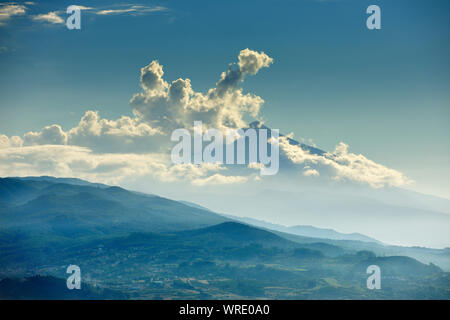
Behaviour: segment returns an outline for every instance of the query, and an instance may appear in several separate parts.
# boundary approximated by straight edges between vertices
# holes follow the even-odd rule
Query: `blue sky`
[[[243,85],[244,91],[253,93],[266,100],[259,113],[267,125],[283,132],[294,132],[296,138],[310,139],[320,148],[331,151],[341,141],[348,144],[351,151],[400,171],[416,182],[409,188],[450,198],[450,131],[448,125],[450,117],[450,3],[446,1],[345,1],[242,1],[144,1],[137,3],[107,1],[81,2],[75,4],[105,9],[120,10],[135,5],[162,9],[151,12],[98,15],[91,11],[82,11],[82,29],[69,31],[64,25],[33,21],[32,16],[55,11],[65,20],[65,7],[75,3],[62,1],[38,1],[33,4],[15,3],[28,7],[25,14],[12,16],[0,26],[0,134],[21,136],[28,131],[37,131],[54,122],[66,130],[76,126],[86,110],[99,110],[101,117],[115,120],[122,115],[132,116],[129,100],[139,90],[139,69],[156,59],[164,68],[164,77],[168,82],[181,78],[191,78],[193,89],[204,92],[218,81],[220,75],[244,48],[263,52],[273,58],[272,65],[247,78]],[[382,29],[370,31],[365,26],[367,15],[364,11],[370,3],[381,6]]]

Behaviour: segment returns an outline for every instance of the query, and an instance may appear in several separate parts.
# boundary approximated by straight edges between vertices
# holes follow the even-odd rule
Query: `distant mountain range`
[[[306,237],[339,240],[348,240],[368,242],[373,242],[377,243],[382,244],[381,242],[373,238],[357,233],[353,233],[347,234],[338,232],[332,229],[319,228],[312,226],[308,225],[286,226],[271,223],[255,219],[235,216],[231,215],[225,215],[225,216],[238,221],[259,227],[282,232],[287,233],[293,234]]]
[[[221,214],[224,216],[236,221],[242,222],[251,225],[272,230],[293,234],[306,237],[340,240],[349,240],[381,243],[380,241],[358,233],[350,233],[352,234],[341,233],[331,229],[318,228],[313,226],[307,225],[285,226],[247,217],[242,217],[226,214]],[[178,201],[195,208],[212,211],[207,208],[188,201]]]
[[[198,205],[130,191],[121,188],[92,183],[76,179],[61,179],[49,177],[0,178],[0,280],[0,297],[14,299],[39,297],[39,290],[43,290],[41,298],[73,299],[65,287],[66,268],[70,263],[80,266],[87,291],[78,298],[183,299],[236,299],[249,298],[344,299],[449,298],[449,273],[442,271],[449,266],[450,252],[445,250],[388,246],[359,234],[348,235],[312,227],[285,227],[256,220],[220,215]],[[365,287],[366,267],[372,264],[379,265],[383,271],[383,291],[370,291]]]
[[[311,226],[295,226],[289,227],[271,223],[261,220],[244,217],[238,217],[233,215],[223,214],[224,216],[236,221],[268,230],[296,242],[304,244],[318,241],[322,242],[320,246],[322,250],[327,250],[329,254],[338,253],[343,253],[342,248],[353,250],[370,250],[381,256],[396,255],[405,255],[419,260],[425,263],[433,263],[438,265],[445,270],[450,271],[450,248],[446,249],[433,249],[422,247],[410,247],[385,244],[373,238],[357,233],[347,234],[338,232],[331,229],[324,229]],[[206,210],[210,209],[187,201],[179,201],[185,204]],[[330,244],[330,248],[323,244]]]
[[[301,229],[286,231],[306,235],[339,239],[351,239],[366,241],[376,239],[381,242],[405,246],[421,246],[433,248],[441,248],[450,247],[450,200],[391,186],[388,182],[383,186],[376,188],[358,180],[337,176],[333,165],[328,166],[314,160],[296,163],[290,160],[286,154],[281,151],[279,172],[273,176],[266,176],[262,179],[249,179],[242,185],[236,184],[231,188],[212,186],[199,192],[195,188],[169,193],[178,198],[182,198],[209,208],[213,211],[230,215],[268,221],[280,225],[301,225]],[[290,145],[299,147],[310,154],[331,159],[331,154],[320,149],[300,142],[286,136]],[[248,177],[254,170],[245,165],[225,165],[227,175]],[[255,121],[248,126],[256,130],[267,129],[270,137],[271,128]],[[314,233],[318,231],[302,226],[311,226],[322,229],[332,229],[342,234],[334,234],[330,232]],[[305,167],[317,169],[318,176],[304,176]],[[356,170],[355,175],[371,175],[370,170],[357,173],[357,169],[347,168],[351,171]],[[371,239],[362,239],[360,234]],[[347,160],[342,160],[344,168]]]

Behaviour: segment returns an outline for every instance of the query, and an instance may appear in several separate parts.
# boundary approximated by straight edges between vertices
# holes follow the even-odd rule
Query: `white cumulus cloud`
[[[214,177],[214,173],[226,169],[219,165],[206,163],[199,165],[186,164],[175,165],[170,162],[167,155],[156,153],[137,154],[133,153],[97,153],[86,147],[59,145],[35,145],[37,146],[14,147],[1,149],[0,156],[0,176],[32,176],[49,175],[59,177],[73,177],[110,184],[118,184],[122,182],[144,177],[150,181],[173,182],[186,182],[198,186],[210,184],[226,184],[231,183],[234,178],[237,183],[242,180],[235,178]],[[0,143],[4,139],[0,135]]]
[[[147,176],[165,182],[187,181],[196,186],[205,186],[243,183],[260,179],[254,172],[261,166],[252,164],[245,168],[235,171],[219,164],[193,164],[173,165],[170,160],[170,133],[177,128],[192,128],[194,121],[200,120],[206,128],[237,129],[247,126],[246,118],[257,118],[264,99],[251,93],[244,93],[240,85],[247,75],[254,75],[273,63],[273,59],[263,52],[244,49],[238,54],[237,61],[221,74],[215,86],[204,92],[194,91],[190,79],[179,78],[171,82],[165,81],[163,65],[154,60],[140,70],[140,91],[129,100],[134,116],[122,116],[115,120],[101,118],[98,111],[87,110],[75,127],[65,130],[58,124],[48,125],[41,130],[24,133],[23,137],[0,135],[0,176],[47,175],[77,177],[99,182],[114,183],[136,177]],[[367,184],[376,188],[384,186],[400,186],[411,182],[402,173],[377,163],[362,155],[349,152],[346,144],[340,142],[333,152],[321,154],[310,153],[299,145],[292,145],[286,136],[280,138],[280,154],[289,164],[298,165],[299,172],[308,177],[318,179],[329,177],[335,180],[347,180]]]
[[[3,134],[0,134],[0,149],[15,147],[21,147],[23,144],[23,140],[19,136],[15,136],[9,137]]]
[[[338,144],[333,152],[324,154],[323,155],[310,153],[309,151],[304,149],[299,145],[290,144],[286,137],[280,137],[280,149],[283,155],[293,163],[307,166],[304,175],[309,176],[318,176],[322,170],[330,173],[332,178],[336,180],[348,180],[367,184],[375,188],[379,188],[385,186],[400,186],[413,182],[400,172],[377,163],[360,154],[356,154],[348,152],[348,145],[342,142]]]
[[[244,118],[246,114],[256,118],[264,101],[261,97],[249,93],[245,94],[239,85],[244,79],[247,74],[255,74],[261,69],[270,65],[273,60],[263,52],[258,52],[244,48],[238,56],[238,63],[230,65],[228,70],[222,73],[216,85],[205,93],[193,91],[190,79],[177,79],[170,83],[163,79],[164,74],[163,67],[158,61],[154,61],[141,69],[141,82],[142,92],[135,94],[130,102],[135,115],[144,119],[154,126],[170,131],[177,127],[191,127],[195,120],[203,121],[206,126],[220,129],[229,128],[243,128],[246,124]]]

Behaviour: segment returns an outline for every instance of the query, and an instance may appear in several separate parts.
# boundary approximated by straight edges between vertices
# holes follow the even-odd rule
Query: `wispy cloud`
[[[27,9],[26,6],[17,4],[15,3],[3,3],[5,4],[0,4],[0,26],[5,25],[11,18],[11,17],[25,14]]]
[[[162,11],[166,11],[169,10],[165,7],[161,6],[150,7],[141,5],[130,5],[132,6],[128,6],[116,9],[105,9],[96,11],[95,13],[99,15],[110,15],[129,14],[142,14],[146,13]]]
[[[38,5],[30,0],[22,4],[18,4],[14,2],[0,4],[0,26],[6,25],[11,18],[15,16],[25,16],[36,22],[41,22],[55,25],[64,24],[64,18],[65,10],[56,10],[44,13],[31,14],[28,12],[29,6],[34,6],[34,10],[38,10]],[[119,15],[142,15],[154,12],[161,12],[168,11],[168,8],[161,6],[153,6],[120,4],[110,7],[93,7],[78,5],[80,10],[90,12],[90,13],[102,16]]]
[[[88,7],[80,5],[77,6],[81,9],[79,10],[92,10],[95,8],[91,7]]]
[[[64,19],[60,17],[57,11],[54,11],[43,14],[39,14],[33,17],[32,19],[35,21],[45,22],[53,24],[62,24],[64,23]]]
[[[53,24],[64,24],[65,20],[64,20],[63,16],[65,13],[65,11],[57,10],[59,11],[52,11],[47,13],[39,14],[31,17],[33,21],[42,22]],[[96,8],[79,5],[78,4],[78,8],[83,11],[87,11],[94,10]]]

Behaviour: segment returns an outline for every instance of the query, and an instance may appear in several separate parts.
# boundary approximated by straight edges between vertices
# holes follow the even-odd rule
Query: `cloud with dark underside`
[[[273,58],[263,52],[245,49],[237,55],[237,61],[220,74],[216,85],[202,93],[192,88],[191,79],[180,78],[170,82],[165,79],[163,65],[155,60],[141,68],[139,77],[141,90],[130,99],[133,116],[122,116],[115,120],[102,118],[98,111],[88,109],[74,128],[65,130],[58,124],[49,125],[38,131],[27,132],[21,137],[0,135],[0,175],[53,175],[79,177],[94,181],[114,183],[145,176],[165,182],[187,181],[196,187],[237,184],[260,180],[252,165],[238,173],[226,166],[215,164],[189,165],[173,165],[170,160],[170,133],[177,128],[192,128],[194,121],[201,120],[206,128],[235,129],[247,127],[246,117],[257,119],[264,100],[255,94],[245,93],[241,85],[248,76],[253,76],[273,63]],[[312,154],[297,145],[290,144],[286,137],[280,137],[280,156],[291,163],[304,179],[316,179],[326,177],[333,180],[347,180],[365,184],[376,188],[384,186],[401,186],[411,181],[400,172],[377,163],[363,156],[349,152],[347,144],[340,142],[334,151],[322,155]]]

